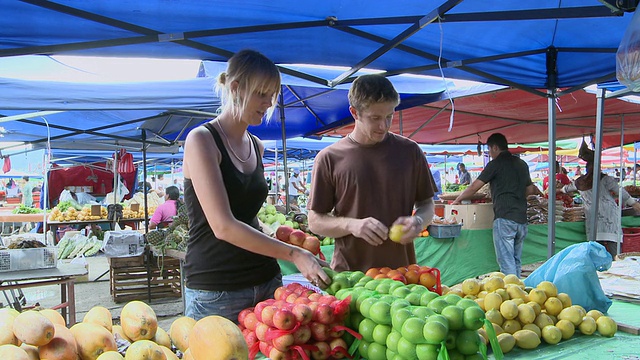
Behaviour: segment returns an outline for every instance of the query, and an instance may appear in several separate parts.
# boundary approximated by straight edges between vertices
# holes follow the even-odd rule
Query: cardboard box
[[[91,216],[101,216],[101,205],[91,205]]]
[[[130,206],[131,211],[136,212],[138,212],[140,208],[140,204],[136,203],[131,203]]]
[[[444,217],[447,219],[455,217],[458,222],[463,224],[462,229],[468,230],[487,229],[491,229],[493,226],[494,215],[492,203],[483,203],[481,204],[459,205],[445,205]]]

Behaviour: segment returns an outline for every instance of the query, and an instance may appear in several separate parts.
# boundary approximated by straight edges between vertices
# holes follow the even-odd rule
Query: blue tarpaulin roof
[[[300,3],[288,0],[265,2],[164,0],[91,2],[76,0],[45,1],[41,0],[0,0],[1,18],[0,57],[34,54],[61,54],[198,59],[212,61],[225,61],[236,51],[246,48],[258,49],[282,67],[283,73],[338,91],[365,68],[378,70],[389,76],[402,73],[423,74],[484,81],[511,86],[544,96],[539,89],[580,88],[588,84],[615,80],[615,52],[632,15],[616,11],[595,0],[541,0],[537,1],[451,0],[404,1],[401,6],[389,1],[333,0]],[[133,116],[118,114],[118,120],[106,116],[95,119],[86,114],[72,121],[60,121],[56,130],[61,138],[67,122],[78,133],[75,140],[67,142],[66,146],[80,148],[88,141],[98,146],[98,136],[107,133],[108,142],[126,145],[127,138],[108,132],[122,131],[140,139],[139,120],[149,116],[142,126],[162,136],[167,135],[169,144],[181,138],[185,129],[207,117],[165,111]],[[343,66],[348,68],[337,73],[319,74],[284,65],[304,63]],[[21,128],[8,130],[7,136],[30,138],[28,131],[43,123],[40,119],[21,123]],[[269,122],[277,129],[254,129],[257,134],[266,139],[279,137],[278,122]],[[331,112],[337,121],[325,121],[326,129],[351,121],[335,109]],[[313,127],[299,127],[293,117],[290,136],[306,135]],[[530,141],[546,140],[546,131],[532,131]],[[127,129],[116,127],[116,120],[130,125]],[[406,95],[402,106],[410,106]],[[317,120],[312,126],[321,126],[324,122]],[[8,111],[0,111],[1,115],[13,115]],[[159,145],[168,141],[156,138]],[[296,102],[285,98],[285,104]],[[47,117],[52,121],[57,114]]]

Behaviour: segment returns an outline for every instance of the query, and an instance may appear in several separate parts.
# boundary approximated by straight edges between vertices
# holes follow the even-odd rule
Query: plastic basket
[[[0,250],[0,272],[41,269],[52,268],[57,267],[57,248],[53,247],[44,247],[42,248],[18,249]]]
[[[428,227],[429,235],[435,238],[453,238],[459,236],[462,228],[462,224],[455,224],[447,225],[433,224]]]
[[[636,252],[640,252],[640,228],[623,228],[623,242],[621,245],[621,253]]]

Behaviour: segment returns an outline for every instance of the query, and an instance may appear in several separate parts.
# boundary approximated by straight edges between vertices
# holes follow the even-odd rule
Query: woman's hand
[[[633,209],[635,210],[636,214],[640,214],[640,202],[635,202],[632,206]]]
[[[302,248],[297,247],[294,249],[293,262],[301,273],[306,278],[314,285],[324,289],[328,287],[331,283],[331,279],[321,267],[329,265],[326,262],[317,258],[310,252]]]

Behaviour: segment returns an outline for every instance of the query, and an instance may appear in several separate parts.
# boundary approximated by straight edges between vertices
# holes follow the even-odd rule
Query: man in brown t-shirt
[[[431,222],[434,212],[433,198],[435,186],[427,161],[418,145],[410,139],[388,132],[399,97],[389,80],[379,75],[364,75],[354,81],[349,92],[350,111],[355,120],[354,130],[346,137],[326,148],[317,155],[314,163],[311,192],[308,204],[310,230],[321,235],[335,237],[336,241],[331,266],[335,271],[354,270],[365,271],[372,267],[398,267],[416,263],[413,241],[422,229]],[[391,241],[388,236],[390,227],[396,224],[404,225],[403,235],[398,243]]]

